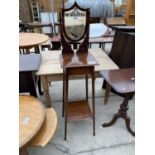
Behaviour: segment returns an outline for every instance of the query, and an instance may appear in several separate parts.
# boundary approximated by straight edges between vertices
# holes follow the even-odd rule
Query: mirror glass
[[[67,11],[65,11],[64,16],[64,25],[66,34],[70,40],[76,41],[80,39],[84,35],[85,31],[86,23],[86,12],[78,9],[79,8],[75,7],[71,10]]]

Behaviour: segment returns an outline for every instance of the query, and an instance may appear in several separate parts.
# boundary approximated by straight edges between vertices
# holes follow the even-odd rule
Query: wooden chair
[[[107,17],[105,21],[105,22],[108,26],[121,25],[135,25],[135,0],[127,0],[127,3],[125,9],[125,13],[124,17]]]
[[[57,115],[54,109],[52,108],[46,108],[46,111],[45,120],[40,130],[39,131],[31,141],[30,140],[29,146],[38,147],[45,147],[50,141],[54,135],[57,127]],[[20,153],[23,155],[28,155],[28,152],[26,146],[24,146],[24,147],[20,149]]]
[[[129,33],[118,31],[115,32],[114,40],[112,46],[112,48],[109,54],[109,57],[117,64],[119,68],[124,68],[135,67],[135,35]],[[110,91],[110,87],[107,83],[107,86],[104,82],[103,87],[104,88],[106,87],[105,95],[104,100],[105,105],[107,103]],[[113,89],[111,90],[115,92]]]

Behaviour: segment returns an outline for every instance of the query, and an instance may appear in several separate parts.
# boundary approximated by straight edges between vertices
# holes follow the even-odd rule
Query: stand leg
[[[86,77],[86,87],[85,85],[86,89],[86,99],[88,102],[88,75],[86,75],[85,79]]]
[[[105,123],[101,126],[104,127],[108,127],[114,124],[119,117],[122,117],[125,121],[127,130],[134,136],[135,136],[135,131],[134,133],[130,127],[130,119],[128,115],[127,116],[128,104],[128,100],[130,96],[128,95],[130,94],[126,94],[126,98],[125,96],[123,103],[120,105],[120,109],[119,109],[118,113],[114,114],[113,118],[109,123]]]
[[[95,136],[95,79],[94,68],[93,66],[92,73],[92,98],[93,112],[93,136]]]
[[[65,74],[65,85],[64,92],[65,90],[64,94],[64,98],[65,102],[64,101],[65,106],[64,104],[65,108],[65,135],[64,140],[67,140],[67,121],[68,107],[68,82],[69,78],[68,80],[68,75]]]
[[[64,100],[65,96],[65,75],[63,70],[63,98],[62,102],[63,100],[62,107],[62,117],[64,117],[64,106],[65,98]]]

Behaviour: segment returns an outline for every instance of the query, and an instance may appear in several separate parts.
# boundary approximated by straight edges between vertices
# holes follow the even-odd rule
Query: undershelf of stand
[[[87,100],[80,100],[76,101],[72,101],[68,102],[68,116],[67,116],[69,121],[83,120],[88,118],[92,118],[92,114],[89,104]]]

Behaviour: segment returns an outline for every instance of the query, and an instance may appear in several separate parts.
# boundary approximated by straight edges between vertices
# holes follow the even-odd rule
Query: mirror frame
[[[89,38],[89,23],[90,13],[89,8],[86,9],[82,8],[75,2],[71,7],[66,9],[62,8],[61,15],[60,14],[61,28],[61,41],[63,49],[62,50],[62,54],[67,53],[73,54],[75,52],[72,49],[70,44],[68,43],[73,43],[73,45],[77,46],[77,44],[81,44],[79,46],[79,48],[76,53],[78,54],[80,52],[86,52],[87,54],[88,50],[88,47],[89,43],[88,44]],[[74,9],[74,7],[75,7],[80,10],[85,12],[86,16],[86,21],[85,28],[84,32],[82,36],[76,40],[74,40],[68,37],[68,35],[66,34],[64,16],[65,16],[65,12],[66,12],[70,11]],[[83,40],[83,42],[82,43],[78,41],[80,41]]]
[[[63,27],[63,31],[66,37],[69,41],[75,42],[79,41],[83,39],[86,33],[87,29],[89,29],[89,23],[88,25],[89,19],[89,9],[84,9],[82,8],[75,2],[70,8],[62,9],[62,19]],[[69,37],[68,36],[66,32],[65,23],[65,13],[69,11],[71,11],[75,8],[79,9],[79,10],[84,12],[86,15],[85,26],[84,30],[85,28],[83,35],[77,39],[75,40],[74,40]]]

